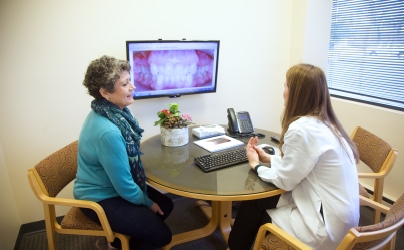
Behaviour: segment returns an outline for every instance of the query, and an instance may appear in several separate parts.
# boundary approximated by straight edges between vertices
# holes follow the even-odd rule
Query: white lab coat
[[[284,154],[283,158],[279,155],[271,155],[271,168],[263,167],[258,167],[258,174],[262,180],[269,182],[289,192],[282,194],[276,208],[267,210],[272,219],[272,222],[298,239],[315,249],[335,249],[350,228],[357,226],[359,221],[359,202],[358,173],[352,151],[343,138],[344,148],[333,133],[325,124],[313,117],[303,117],[290,124],[289,128],[284,137],[284,143],[282,147]],[[323,210],[324,222],[320,213],[321,204]]]

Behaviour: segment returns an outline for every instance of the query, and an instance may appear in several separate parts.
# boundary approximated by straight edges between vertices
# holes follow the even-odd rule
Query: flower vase
[[[164,146],[173,147],[177,147],[185,145],[189,142],[189,138],[188,127],[181,128],[167,129],[161,126],[160,128],[161,136],[161,142]]]

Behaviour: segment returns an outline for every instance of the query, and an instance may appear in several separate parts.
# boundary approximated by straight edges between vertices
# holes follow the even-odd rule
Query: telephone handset
[[[228,129],[230,133],[250,133],[254,132],[254,130],[252,122],[249,113],[246,111],[234,112],[233,108],[229,108],[227,109],[228,117],[228,123],[229,129]]]

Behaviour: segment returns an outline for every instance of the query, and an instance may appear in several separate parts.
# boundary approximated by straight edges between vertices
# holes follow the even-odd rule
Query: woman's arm
[[[291,190],[304,178],[310,173],[318,160],[320,152],[315,143],[310,136],[305,130],[298,127],[294,128],[290,126],[284,137],[284,143],[282,149],[285,157],[275,156],[271,157],[271,168],[260,168],[257,170],[258,174],[262,180],[273,183],[274,185],[287,191]]]
[[[130,170],[129,161],[126,149],[126,144],[121,134],[117,131],[109,131],[100,137],[98,149],[99,147],[98,157],[106,172],[113,186],[119,195],[123,198],[134,204],[143,205],[150,207],[153,205],[153,201],[149,198],[133,180]]]

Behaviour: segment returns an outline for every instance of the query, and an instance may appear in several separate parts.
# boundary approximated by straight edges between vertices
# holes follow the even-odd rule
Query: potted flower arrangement
[[[182,146],[188,143],[189,138],[188,134],[188,130],[187,125],[193,124],[191,116],[187,114],[182,115],[178,108],[180,106],[176,103],[168,103],[169,109],[164,109],[158,112],[157,115],[160,119],[154,123],[155,126],[160,124],[161,137],[161,141],[163,145],[173,147]]]

